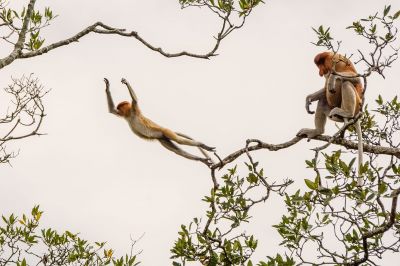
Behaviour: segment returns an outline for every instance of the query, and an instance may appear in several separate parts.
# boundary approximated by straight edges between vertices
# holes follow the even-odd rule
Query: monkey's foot
[[[350,118],[354,117],[354,115],[340,108],[336,107],[335,108],[331,110],[329,114],[329,118],[333,119],[334,120],[333,118],[337,118],[343,120],[345,118]]]
[[[211,152],[214,152],[215,151],[215,147],[211,147],[204,144],[200,144],[200,146],[199,147]]]
[[[213,164],[213,160],[212,162],[211,158],[202,158],[198,160],[205,164],[209,167]]]
[[[322,134],[322,133],[324,133],[319,130],[315,129],[303,128],[295,135],[298,137],[307,137],[309,139]]]

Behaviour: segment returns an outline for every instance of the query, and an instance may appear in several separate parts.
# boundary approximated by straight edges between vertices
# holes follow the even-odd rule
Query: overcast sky
[[[187,134],[211,146],[216,146],[219,154],[224,156],[244,146],[247,138],[257,138],[270,143],[279,143],[291,139],[301,127],[313,127],[313,117],[304,110],[304,96],[321,88],[323,81],[313,63],[314,55],[324,50],[311,44],[316,38],[311,28],[322,24],[330,27],[334,37],[343,41],[341,52],[350,54],[359,49],[368,51],[365,41],[344,28],[356,20],[382,10],[385,4],[391,4],[395,10],[400,9],[398,1],[356,0],[352,1],[288,0],[271,0],[257,8],[248,19],[244,28],[234,33],[222,42],[218,57],[207,60],[184,57],[168,59],[150,50],[134,39],[92,34],[75,43],[35,58],[16,61],[0,71],[0,88],[9,84],[11,76],[16,77],[33,72],[51,92],[45,98],[47,116],[41,131],[49,135],[30,138],[13,144],[8,148],[20,149],[20,155],[12,161],[12,167],[2,164],[1,175],[0,210],[3,214],[28,212],[37,203],[44,210],[43,225],[63,231],[81,232],[82,237],[94,241],[107,241],[120,255],[129,251],[130,239],[146,234],[136,247],[144,250],[139,259],[146,265],[169,265],[170,249],[177,236],[180,225],[189,223],[193,217],[202,217],[207,206],[200,198],[209,193],[212,184],[208,170],[203,164],[185,159],[168,151],[156,142],[147,142],[132,134],[126,122],[107,113],[103,77],[109,78],[114,99],[118,102],[129,99],[128,91],[119,81],[124,76],[134,87],[145,115],[161,125]],[[181,10],[177,0],[148,1],[124,0],[109,1],[99,0],[38,1],[36,7],[50,6],[59,17],[42,33],[48,43],[69,37],[96,21],[137,31],[149,42],[170,52],[185,50],[199,53],[208,51],[213,44],[213,35],[219,30],[219,21],[206,10],[196,8]],[[262,151],[255,153],[271,180],[279,181],[289,177],[295,180],[292,191],[305,187],[303,178],[314,178],[314,172],[305,168],[304,160],[312,158],[311,148],[319,145],[314,141],[308,143],[304,141],[288,149],[277,152]],[[281,198],[274,198],[254,210],[254,218],[248,229],[260,239],[256,259],[275,254],[281,240],[271,225],[278,223],[284,208]],[[372,103],[378,94],[391,99],[399,91],[398,78],[400,62],[396,62],[394,67],[388,71],[386,80],[376,76],[370,79],[366,100]],[[327,133],[332,135],[335,131],[334,122],[328,122]],[[29,1],[12,0],[12,6],[21,6]],[[0,42],[0,56],[7,54],[4,44]],[[0,97],[0,108],[4,108],[9,104]],[[383,265],[393,265],[393,260],[389,256]],[[241,167],[243,160],[237,161]]]

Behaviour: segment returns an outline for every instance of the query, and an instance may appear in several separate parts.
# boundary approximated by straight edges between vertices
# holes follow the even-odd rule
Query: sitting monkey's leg
[[[342,118],[345,120],[349,119],[347,118],[352,118],[355,116],[356,104],[356,99],[357,97],[356,92],[354,86],[350,81],[347,81],[342,84],[342,97],[341,108],[336,107],[329,113],[329,117],[334,118],[332,117],[337,117]]]
[[[331,109],[328,104],[325,98],[321,98],[318,102],[314,120],[315,125],[315,129],[305,128],[301,129],[297,134],[297,136],[302,137],[312,138],[318,135],[320,135],[324,133],[325,126],[327,118],[327,116],[329,113]]]

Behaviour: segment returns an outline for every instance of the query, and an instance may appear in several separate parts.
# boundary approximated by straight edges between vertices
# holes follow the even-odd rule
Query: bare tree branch
[[[246,18],[251,12],[252,8],[241,15],[241,22],[237,25],[233,24],[230,19],[232,12],[222,12],[218,13],[218,17],[222,20],[220,29],[215,37],[215,43],[209,51],[204,53],[195,53],[184,51],[173,53],[166,52],[160,47],[154,46],[148,42],[135,31],[112,27],[101,22],[97,22],[87,27],[73,36],[69,38],[56,42],[36,50],[32,48],[25,52],[24,53],[25,38],[28,32],[37,31],[41,28],[40,25],[32,29],[29,28],[30,17],[34,11],[34,7],[36,0],[31,0],[27,8],[26,15],[23,21],[23,25],[20,30],[15,28],[12,23],[6,23],[4,24],[13,28],[10,34],[11,35],[15,32],[19,32],[19,37],[14,49],[10,54],[10,55],[0,60],[0,70],[17,59],[21,59],[39,56],[57,48],[68,45],[72,43],[77,42],[83,37],[91,33],[119,35],[119,36],[133,38],[137,40],[153,51],[157,52],[164,56],[169,58],[174,57],[186,56],[203,59],[209,59],[212,57],[217,55],[216,52],[218,49],[222,40],[235,30],[239,29],[244,25]],[[212,11],[216,8],[208,5],[201,5],[207,7]],[[48,26],[50,24],[46,23],[42,27]],[[7,41],[10,36],[3,38]]]
[[[368,239],[378,235],[384,233],[390,229],[394,224],[396,220],[397,203],[399,194],[400,194],[400,188],[398,188],[392,191],[392,199],[391,210],[389,218],[389,220],[385,222],[381,225],[378,227],[373,229],[362,235],[362,240],[364,255],[363,257],[354,261],[350,263],[347,263],[344,265],[349,266],[356,266],[360,265],[368,260],[369,256]]]
[[[36,0],[30,0],[26,13],[26,14],[23,20],[23,25],[20,32],[18,36],[18,40],[15,45],[13,51],[6,57],[0,60],[0,69],[10,64],[15,60],[21,56],[21,53],[24,45],[30,19],[31,16],[34,9],[34,7]]]
[[[34,78],[32,74],[29,76],[24,76],[19,79],[13,79],[13,83],[8,86],[5,90],[6,93],[11,96],[11,104],[6,114],[2,117],[0,117],[0,163],[7,163],[16,156],[16,153],[7,151],[6,144],[12,141],[23,139],[32,136],[44,135],[39,132],[45,115],[45,111],[42,99],[48,91],[43,91],[43,87],[39,83],[38,79]]]
[[[227,156],[219,162],[212,165],[210,169],[215,169],[224,167],[227,164],[232,162],[243,154],[247,151],[253,151],[263,149],[267,149],[271,151],[276,151],[287,148],[294,145],[305,138],[303,137],[294,137],[294,138],[286,142],[279,144],[272,144],[266,143],[256,139],[249,139],[246,141],[247,145],[251,143],[256,143],[256,145],[250,146],[249,145],[247,149],[243,148],[232,153]],[[339,145],[351,150],[358,150],[358,143],[348,140],[341,138],[333,138],[330,136],[325,135],[321,135],[313,138],[312,139],[334,144]],[[363,146],[364,152],[375,153],[373,154],[393,155],[400,158],[400,148],[383,147],[381,146],[366,144],[364,142]]]

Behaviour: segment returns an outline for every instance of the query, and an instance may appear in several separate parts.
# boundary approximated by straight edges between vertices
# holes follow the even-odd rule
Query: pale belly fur
[[[135,117],[131,117],[127,118],[126,119],[131,129],[134,133],[140,137],[144,138],[149,139],[159,138],[162,137],[162,133],[158,131],[156,131],[150,128],[145,126],[144,124],[140,122],[136,116]]]

